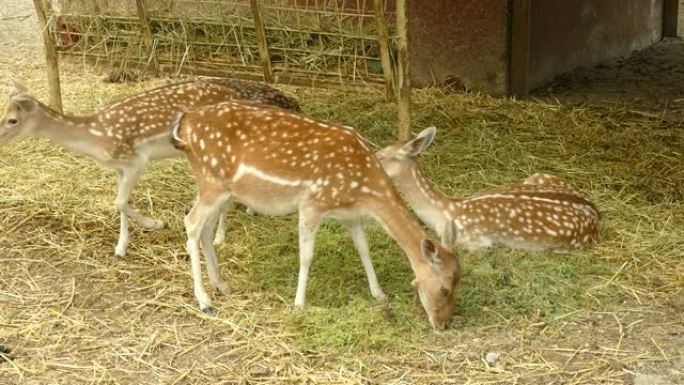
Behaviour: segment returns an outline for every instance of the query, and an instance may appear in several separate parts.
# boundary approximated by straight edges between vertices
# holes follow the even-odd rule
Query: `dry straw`
[[[176,1],[143,1],[149,25],[143,27],[151,32],[152,42],[147,45],[141,31],[141,20],[135,1],[113,1],[91,0],[86,1],[54,0],[53,15],[62,53],[112,65],[148,69],[153,63],[168,73],[185,73],[241,76],[261,79],[263,72],[254,20],[250,2],[245,0],[223,1],[198,0]],[[305,2],[276,0],[263,2],[263,16],[268,50],[274,73],[280,82],[305,83],[382,83],[382,71],[372,2],[367,0],[343,1],[318,0]]]
[[[325,223],[319,234],[306,311],[292,310],[297,270],[296,221],[294,217],[271,218],[231,212],[228,239],[220,250],[221,271],[236,292],[229,297],[215,297],[218,317],[204,317],[193,301],[181,219],[195,196],[195,185],[182,158],[159,162],[147,170],[131,201],[145,212],[169,221],[169,228],[150,233],[133,227],[130,253],[123,261],[112,257],[118,222],[113,206],[115,174],[44,140],[28,139],[0,148],[0,344],[12,349],[13,360],[0,356],[0,384],[500,384],[622,384],[646,378],[682,383],[683,339],[684,235],[684,133],[680,119],[684,105],[671,105],[666,113],[630,103],[578,104],[547,97],[519,101],[476,94],[448,95],[434,89],[415,92],[415,132],[431,124],[439,127],[436,143],[420,160],[429,177],[446,192],[459,197],[540,171],[554,173],[577,185],[595,201],[602,214],[601,241],[595,248],[571,255],[500,250],[469,253],[458,251],[465,273],[456,304],[457,314],[447,333],[432,332],[410,286],[412,275],[405,257],[378,226],[367,224],[371,251],[381,285],[390,296],[388,304],[374,304],[351,240],[335,222]],[[374,145],[384,145],[395,135],[396,105],[385,102],[382,93],[286,88],[298,96],[307,114],[353,125]],[[166,80],[114,85],[98,81],[104,75],[78,63],[64,62],[62,77],[66,112],[86,113],[112,100],[156,85]],[[0,59],[0,78],[21,69],[23,79],[42,100],[46,97],[44,68]],[[486,362],[487,352],[499,356],[494,366]],[[0,96],[9,90],[0,82]]]

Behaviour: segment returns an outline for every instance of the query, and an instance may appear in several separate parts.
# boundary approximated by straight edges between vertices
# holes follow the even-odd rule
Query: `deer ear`
[[[456,232],[456,228],[455,224],[453,220],[448,220],[444,225],[441,234],[441,243],[445,248],[449,248],[453,247],[457,237]]]
[[[428,239],[423,239],[421,246],[421,250],[424,257],[432,264],[441,262],[441,258],[439,255],[439,251],[437,246],[432,241]]]
[[[23,85],[16,80],[11,78],[10,78],[9,82],[10,88],[10,97],[13,97],[19,95],[28,93],[28,89]]]
[[[415,157],[423,151],[430,146],[434,139],[436,132],[436,127],[432,126],[427,128],[421,132],[412,140],[406,143],[402,148],[402,154],[407,155],[411,157]]]

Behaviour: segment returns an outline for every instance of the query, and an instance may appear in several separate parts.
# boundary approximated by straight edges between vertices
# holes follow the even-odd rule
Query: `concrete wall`
[[[497,94],[505,93],[507,88],[508,0],[418,0],[410,2],[409,32],[412,85],[419,87],[440,84],[450,76],[459,79],[467,88]]]
[[[531,4],[529,85],[532,89],[543,85],[557,75],[581,66],[591,66],[608,59],[626,55],[632,52],[646,47],[660,40],[662,36],[662,0],[565,0],[559,1],[533,0]]]

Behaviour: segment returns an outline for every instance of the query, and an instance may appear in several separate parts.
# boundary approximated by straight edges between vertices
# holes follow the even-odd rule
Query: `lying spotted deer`
[[[314,119],[280,109],[233,100],[180,115],[172,134],[174,145],[185,153],[199,187],[198,199],[185,219],[188,252],[191,258],[195,296],[203,312],[212,313],[211,302],[202,284],[200,262],[200,245],[204,252],[210,284],[224,294],[230,291],[218,272],[215,250],[210,238],[218,214],[232,198],[263,214],[280,215],[299,212],[299,249],[300,264],[295,306],[304,307],[309,270],[313,257],[315,235],[320,222],[328,215],[341,220],[351,234],[365,270],[372,295],[379,300],[386,298],[376,279],[361,221],[362,217],[369,216],[379,222],[407,254],[416,277],[414,284],[433,327],[444,328],[453,311],[452,297],[460,275],[458,261],[450,252],[429,240],[421,225],[405,205],[362,138],[351,128]]]
[[[114,255],[121,257],[125,255],[128,242],[128,218],[135,220],[145,228],[156,229],[163,227],[164,222],[144,215],[128,205],[129,197],[148,161],[180,154],[169,141],[171,123],[179,111],[195,108],[228,100],[247,98],[264,103],[277,105],[299,111],[297,103],[285,96],[279,91],[267,85],[245,81],[231,82],[227,80],[206,78],[194,81],[187,81],[159,87],[108,105],[94,113],[82,116],[71,116],[63,115],[49,108],[30,95],[25,86],[11,80],[10,102],[4,117],[0,122],[0,145],[25,136],[34,136],[48,138],[75,152],[87,155],[107,167],[117,169],[119,182],[115,208],[120,212],[120,233]]]
[[[412,140],[391,145],[377,152],[377,156],[386,171],[421,220],[440,235],[443,245],[450,247],[456,246],[471,249],[499,246],[531,250],[552,249],[559,251],[569,251],[578,249],[596,241],[598,237],[598,212],[594,204],[573,186],[552,175],[534,174],[521,183],[510,184],[463,199],[448,198],[431,186],[416,161],[416,156],[431,144],[436,131],[435,127],[429,127]]]

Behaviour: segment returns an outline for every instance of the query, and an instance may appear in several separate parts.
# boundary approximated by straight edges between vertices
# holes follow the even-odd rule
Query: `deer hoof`
[[[213,242],[213,245],[217,247],[222,245],[225,241],[225,235],[224,235],[217,233]]]
[[[212,306],[209,306],[202,309],[201,309],[203,313],[209,316],[214,316],[216,315],[216,311],[215,310]]]
[[[376,301],[381,302],[387,302],[387,296],[382,292],[378,293],[373,294],[373,298],[374,297]]]
[[[224,282],[221,282],[221,283],[215,286],[215,290],[222,294],[222,295],[226,295],[226,296],[231,294],[232,290],[230,286]]]
[[[125,248],[121,248],[117,246],[115,249],[114,253],[114,257],[117,258],[122,258],[125,256],[126,252]]]
[[[151,219],[151,218],[148,220],[142,221],[141,225],[146,229],[149,230],[158,230],[162,229],[166,227],[166,222],[156,219]]]

